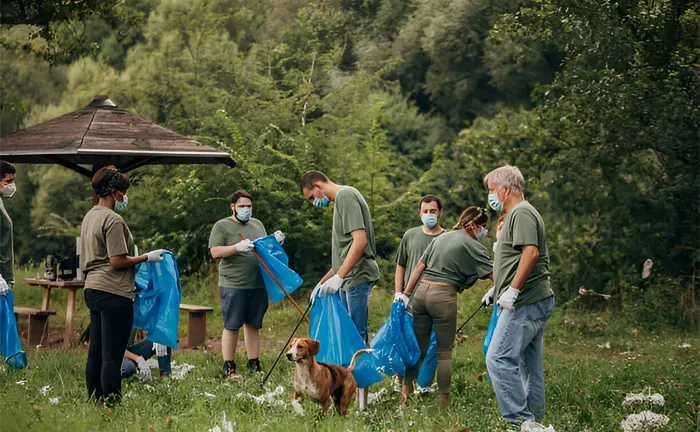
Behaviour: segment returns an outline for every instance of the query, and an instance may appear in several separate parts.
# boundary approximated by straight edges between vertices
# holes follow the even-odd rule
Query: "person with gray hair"
[[[494,263],[494,294],[501,312],[486,358],[487,366],[503,418],[514,425],[521,425],[522,430],[548,430],[535,421],[543,417],[545,412],[545,396],[543,366],[544,351],[543,330],[554,306],[554,295],[550,283],[549,260],[544,223],[540,213],[524,198],[524,178],[518,167],[506,165],[492,171],[484,177],[484,185],[489,189],[488,202],[493,209],[506,214],[495,252]]]

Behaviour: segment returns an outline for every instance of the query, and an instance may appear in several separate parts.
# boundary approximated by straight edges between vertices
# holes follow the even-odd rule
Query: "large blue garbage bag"
[[[309,337],[320,342],[320,349],[316,357],[317,361],[348,367],[354,354],[359,350],[367,348],[347,311],[341,301],[338,293],[322,295],[316,298],[311,311]],[[366,388],[382,380],[382,375],[377,369],[374,356],[368,353],[359,355],[353,372],[358,388]]]
[[[483,348],[484,356],[486,356],[498,321],[499,316],[498,309],[498,305],[494,303],[492,315],[487,330],[484,341]]]
[[[438,363],[436,355],[437,345],[435,330],[433,328],[431,335],[430,344],[425,357],[422,362],[416,382],[419,386],[424,388],[428,387],[436,372]]]
[[[6,361],[10,369],[24,369],[27,364],[27,359],[26,355],[22,350],[18,332],[17,325],[14,313],[14,295],[11,289],[4,295],[0,295],[0,352]]]
[[[404,304],[400,302],[394,302],[391,307],[390,316],[379,330],[370,343],[380,371],[389,376],[396,374],[403,376],[407,367],[415,366],[420,356],[420,351],[414,331],[412,316],[406,312]]]
[[[295,272],[288,267],[289,260],[284,250],[273,235],[270,235],[253,241],[255,250],[271,272],[272,272],[285,289],[290,294],[300,287],[303,283],[302,278]],[[286,297],[284,293],[262,265],[259,263],[266,289],[273,304],[277,303]]]
[[[163,260],[158,262],[142,263],[138,268],[136,276],[136,286],[139,291],[134,302],[134,327],[146,331],[148,340],[176,349],[178,348],[178,342],[179,308],[181,300],[182,290],[177,263],[175,255],[168,251],[164,251]]]

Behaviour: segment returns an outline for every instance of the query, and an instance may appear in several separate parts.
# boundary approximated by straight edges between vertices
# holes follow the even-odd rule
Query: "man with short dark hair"
[[[209,249],[213,259],[219,259],[219,288],[221,308],[224,319],[224,329],[222,337],[222,352],[224,359],[224,376],[236,374],[235,354],[240,328],[244,327],[245,342],[248,361],[247,368],[251,373],[262,372],[259,356],[260,333],[264,316],[268,307],[268,296],[257,260],[253,253],[254,246],[252,240],[267,236],[265,228],[260,220],[252,218],[253,207],[252,196],[244,190],[238,190],[232,196],[230,206],[232,216],[219,220],[212,229],[209,240]],[[281,231],[275,231],[274,236],[281,245],[284,240],[284,236]],[[241,240],[239,233],[243,234],[246,239]]]
[[[371,289],[380,278],[379,269],[377,264],[373,225],[368,205],[359,191],[353,187],[339,185],[331,181],[321,172],[313,170],[305,173],[301,180],[301,192],[316,207],[328,207],[330,202],[334,201],[334,210],[332,234],[332,267],[317,285],[311,297],[323,293],[335,293],[342,289],[340,297],[363,340],[367,341],[368,299]]]
[[[419,202],[419,209],[418,213],[423,225],[409,229],[403,236],[398,249],[396,259],[395,288],[395,300],[405,300],[398,294],[402,294],[404,289],[408,282],[410,274],[431,242],[438,236],[445,232],[440,223],[440,218],[442,215],[442,202],[436,195],[425,195]]]
[[[16,192],[16,186],[15,182],[16,170],[12,165],[4,161],[0,161],[0,295],[7,295],[7,290],[12,288],[15,284],[13,266],[14,262],[13,245],[13,228],[12,221],[3,203],[2,197],[9,198],[13,197]]]

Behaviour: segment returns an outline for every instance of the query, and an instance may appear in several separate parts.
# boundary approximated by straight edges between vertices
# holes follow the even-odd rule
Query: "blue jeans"
[[[347,310],[354,324],[364,341],[367,342],[368,302],[368,298],[371,290],[375,282],[366,282],[339,292],[341,301]]]
[[[152,357],[155,353],[153,349],[153,342],[146,340],[140,342],[127,347],[128,351],[147,360]],[[169,376],[171,372],[171,348],[168,347],[166,356],[158,357],[158,363],[161,376]],[[121,372],[121,378],[123,379],[133,376],[137,371],[137,364],[133,361],[125,357],[122,359]]]
[[[551,315],[555,302],[553,296],[513,310],[504,309],[500,315],[486,358],[487,368],[492,381],[502,416],[506,421],[517,424],[527,420],[537,420],[544,416],[546,406],[545,399],[543,359],[544,355],[543,331],[547,321]]]

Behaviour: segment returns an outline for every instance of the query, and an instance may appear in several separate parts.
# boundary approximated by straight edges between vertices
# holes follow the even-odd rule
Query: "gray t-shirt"
[[[402,238],[396,256],[396,263],[406,269],[405,272],[403,286],[405,288],[410,278],[411,273],[430,244],[433,240],[445,232],[444,230],[434,235],[426,234],[423,230],[423,226],[418,226],[407,231]]]
[[[489,254],[487,248],[461,229],[441,235],[432,242],[420,260],[426,266],[421,279],[451,284],[459,292],[470,287],[479,279],[483,279],[493,272]]]
[[[80,267],[87,274],[84,289],[95,289],[132,299],[136,296],[133,290],[135,282],[135,267],[120,270],[113,267],[109,261],[109,257],[124,255],[134,256],[134,243],[133,238],[127,226],[121,216],[109,208],[97,205],[92,208],[85,216],[81,225]]]
[[[537,246],[539,253],[539,258],[523,287],[515,303],[515,308],[537,302],[554,295],[550,285],[549,258],[544,223],[539,213],[529,202],[522,200],[510,212],[504,220],[501,232],[499,236],[494,262],[494,283],[497,298],[506,290],[516,273],[522,254],[522,248],[529,245]]]
[[[13,226],[11,218],[7,212],[2,199],[0,199],[0,275],[2,275],[3,279],[9,283],[14,280],[13,263],[14,259],[13,250]]]
[[[219,259],[219,287],[226,288],[249,289],[265,289],[264,283],[258,261],[252,252],[243,252]],[[231,216],[218,221],[212,229],[209,240],[209,248],[220,246],[230,246],[241,242],[240,232],[250,241],[267,236],[264,225],[258,219],[252,218],[245,224],[235,221]]]
[[[342,265],[349,251],[353,241],[351,233],[357,230],[366,230],[367,244],[359,260],[351,271],[346,276],[342,288],[346,289],[367,282],[375,282],[379,280],[379,268],[376,261],[376,251],[373,226],[368,206],[364,198],[357,189],[344,185],[337,194],[334,204],[334,213],[332,233],[332,268],[337,272]]]

